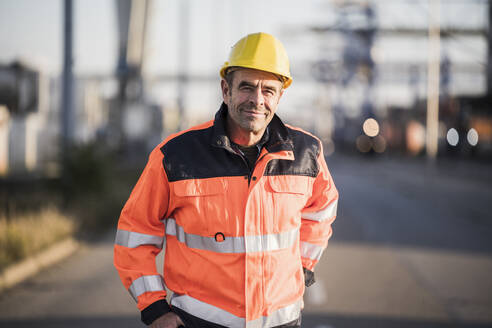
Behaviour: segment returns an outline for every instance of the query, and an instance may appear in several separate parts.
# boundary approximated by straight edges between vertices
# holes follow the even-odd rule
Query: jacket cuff
[[[171,308],[168,303],[165,299],[163,299],[153,303],[141,311],[141,319],[144,324],[149,325],[158,318],[165,314],[169,312],[171,312]]]
[[[309,270],[305,268],[303,268],[304,273],[305,285],[307,288],[315,283],[315,279],[314,272]]]

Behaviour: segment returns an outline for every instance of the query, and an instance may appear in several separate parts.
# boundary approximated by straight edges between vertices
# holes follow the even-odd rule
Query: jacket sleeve
[[[328,241],[332,234],[332,230],[331,226],[336,217],[338,198],[338,192],[329,171],[321,148],[320,152],[317,159],[319,167],[319,171],[313,185],[312,194],[301,214],[300,247],[301,257],[302,263],[304,268],[312,272],[328,243]]]
[[[148,324],[171,310],[166,300],[166,293],[163,278],[156,269],[156,257],[162,249],[165,236],[165,226],[163,220],[168,209],[169,197],[169,187],[167,177],[162,163],[163,155],[158,147],[150,154],[148,162],[123,209],[119,219],[114,248],[114,263],[123,284],[137,303],[137,307],[142,311],[142,321]]]

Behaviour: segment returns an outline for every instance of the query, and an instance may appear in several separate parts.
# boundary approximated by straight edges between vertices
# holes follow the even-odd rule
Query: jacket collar
[[[267,131],[268,134],[263,136],[262,139],[266,139],[264,146],[267,150],[267,151],[272,153],[282,151],[293,151],[293,143],[287,128],[278,116],[275,113],[272,121],[268,124]],[[228,108],[226,104],[223,102],[215,116],[212,140],[212,146],[221,147],[233,151],[231,145],[231,141],[227,135],[226,130],[226,124]]]

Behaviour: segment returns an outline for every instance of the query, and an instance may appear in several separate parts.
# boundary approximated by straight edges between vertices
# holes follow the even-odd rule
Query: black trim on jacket
[[[150,325],[155,320],[169,312],[171,312],[171,308],[168,303],[165,299],[154,302],[150,305],[141,311],[141,319],[146,325]]]
[[[168,141],[161,149],[164,155],[163,164],[170,182],[188,179],[199,179],[230,176],[248,176],[249,170],[245,162],[233,149],[229,138],[226,132],[227,106],[223,103],[216,115],[213,125],[204,129],[188,131]],[[265,171],[265,175],[299,175],[316,177],[319,171],[317,159],[321,149],[320,143],[316,138],[300,131],[286,127],[278,116],[274,116],[268,127],[270,136],[264,145],[268,152],[293,151],[295,160],[274,159],[269,162]]]
[[[227,328],[227,327],[214,323],[207,321],[192,315],[176,307],[173,307],[173,311],[179,316],[184,323],[186,328]],[[271,327],[274,328],[299,328],[301,324],[301,316],[299,318],[291,322],[279,326]]]

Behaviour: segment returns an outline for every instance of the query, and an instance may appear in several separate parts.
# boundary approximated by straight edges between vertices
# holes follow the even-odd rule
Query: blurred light
[[[473,128],[472,128],[468,131],[467,135],[467,139],[470,145],[472,146],[476,146],[478,142],[479,137],[477,131]]]
[[[407,149],[412,155],[416,155],[421,152],[424,147],[425,143],[425,127],[419,122],[413,120],[408,123],[406,133]]]
[[[363,153],[367,153],[368,152],[371,150],[372,143],[369,137],[368,137],[364,135],[360,135],[356,140],[356,146],[359,151]]]
[[[459,140],[459,136],[457,130],[453,128],[452,128],[448,130],[447,135],[447,139],[448,143],[452,146],[456,146],[458,144]]]
[[[375,119],[371,118],[367,118],[363,124],[363,130],[366,135],[370,137],[374,137],[379,134],[379,126],[378,122]]]
[[[370,51],[371,56],[373,60],[377,62],[386,60],[385,59],[385,56],[384,58],[385,52],[379,47],[373,46]]]
[[[373,144],[372,146],[375,152],[379,153],[383,153],[386,149],[386,139],[381,136],[376,136],[373,140]]]

